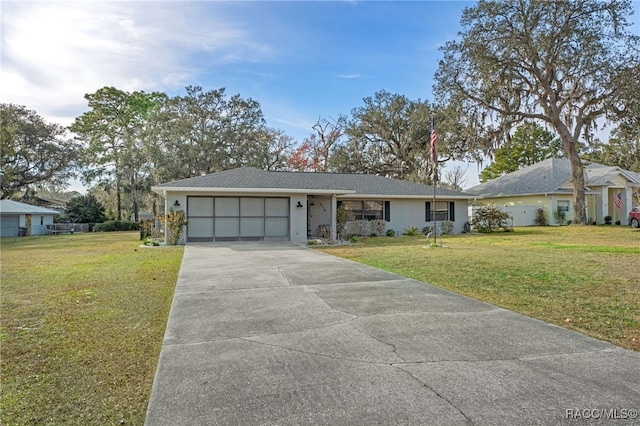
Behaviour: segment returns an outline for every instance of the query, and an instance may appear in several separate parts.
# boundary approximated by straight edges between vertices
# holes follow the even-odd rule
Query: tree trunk
[[[572,224],[584,225],[586,222],[585,185],[583,166],[578,151],[578,143],[565,126],[560,126],[555,126],[563,143],[564,150],[570,160],[571,170],[571,180],[573,187],[573,205],[574,211]]]

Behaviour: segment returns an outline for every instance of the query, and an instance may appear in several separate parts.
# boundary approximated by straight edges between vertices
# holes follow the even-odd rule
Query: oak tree
[[[438,104],[454,105],[458,121],[477,134],[477,144],[471,148],[490,151],[509,138],[513,127],[527,119],[547,124],[561,139],[564,152],[571,162],[571,179],[574,189],[574,223],[583,224],[585,219],[585,188],[583,168],[580,156],[580,139],[590,139],[603,118],[620,119],[631,114],[630,106],[636,105],[640,93],[627,90],[626,85],[637,85],[637,71],[640,66],[640,38],[631,32],[628,17],[634,12],[629,0],[572,0],[560,1],[530,0],[480,1],[476,6],[465,9],[461,21],[462,29],[459,40],[447,42],[442,49],[444,56],[435,75],[435,92]]]
[[[78,157],[79,147],[69,136],[65,128],[58,124],[47,122],[33,110],[29,110],[24,106],[2,103],[0,107],[0,149],[1,153],[0,174],[0,199],[8,198],[22,191],[45,188],[59,188],[67,186],[68,180],[75,176],[75,168]]]

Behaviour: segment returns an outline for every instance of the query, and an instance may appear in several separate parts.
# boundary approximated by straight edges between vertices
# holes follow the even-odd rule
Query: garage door
[[[187,198],[187,242],[235,241],[289,241],[289,198],[279,197],[213,197],[193,196]]]
[[[3,215],[0,220],[1,229],[0,234],[1,237],[17,237],[19,230],[19,216]]]

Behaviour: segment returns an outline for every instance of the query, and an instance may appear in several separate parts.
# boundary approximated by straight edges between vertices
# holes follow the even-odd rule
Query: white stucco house
[[[0,200],[0,211],[1,237],[16,237],[23,234],[28,236],[31,235],[42,235],[47,234],[47,225],[53,224],[55,216],[63,213],[56,210],[39,207],[11,200]]]
[[[465,190],[465,192],[477,196],[476,204],[494,205],[509,213],[513,219],[513,226],[533,226],[537,211],[540,207],[544,210],[549,224],[558,224],[555,212],[562,211],[565,216],[565,222],[573,219],[574,212],[570,160],[565,158],[551,158]],[[617,167],[593,163],[584,163],[587,224],[604,224],[606,216],[611,216],[613,223],[628,224],[628,213],[632,208],[633,192],[640,189],[640,174]]]
[[[433,187],[426,185],[373,175],[306,172],[267,171],[251,168],[239,168],[157,185],[151,189],[165,199],[165,214],[171,209],[185,211],[188,222],[181,242],[249,241],[287,241],[302,242],[319,235],[319,225],[329,225],[332,239],[336,239],[336,210],[343,204],[354,219],[367,220],[379,219],[386,221],[386,230],[392,229],[397,233],[402,233],[404,228],[432,226],[434,221],[449,220],[454,222],[454,233],[460,233],[468,221],[468,201],[474,197],[461,192],[437,188],[434,202]]]

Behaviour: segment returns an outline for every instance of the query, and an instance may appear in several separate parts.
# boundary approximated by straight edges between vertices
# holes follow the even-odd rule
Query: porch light
[[[174,205],[174,207],[180,207],[180,204],[178,200],[175,200]]]
[[[298,208],[302,208],[303,206],[300,201],[298,201],[296,207]]]

